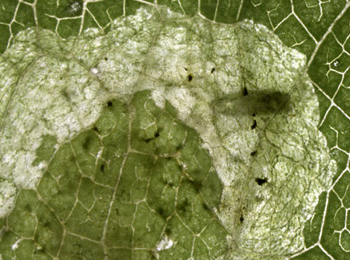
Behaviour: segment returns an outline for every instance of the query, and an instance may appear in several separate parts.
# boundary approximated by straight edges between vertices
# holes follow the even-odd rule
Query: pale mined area
[[[254,253],[281,256],[302,250],[303,244],[302,232],[304,223],[311,217],[319,194],[330,186],[335,170],[335,162],[331,161],[326,144],[326,140],[317,129],[319,118],[317,97],[305,73],[306,57],[294,50],[285,47],[280,40],[264,27],[247,21],[230,26],[208,22],[197,16],[189,20],[181,21],[181,15],[171,14],[177,21],[165,21],[152,9],[139,9],[135,16],[117,19],[109,33],[105,35],[94,29],[86,30],[81,37],[61,41],[52,32],[29,29],[20,33],[15,39],[13,44],[1,58],[0,75],[1,97],[0,108],[1,116],[1,172],[0,217],[5,215],[13,201],[14,189],[8,182],[14,183],[17,187],[34,188],[50,160],[32,164],[36,158],[35,150],[40,146],[44,135],[53,135],[58,141],[57,148],[83,130],[90,128],[97,119],[106,101],[114,97],[126,103],[136,91],[149,89],[157,106],[164,107],[166,99],[175,107],[179,119],[188,126],[197,130],[212,158],[214,168],[225,185],[221,205],[216,211],[223,224],[232,235],[230,239],[232,247],[231,259],[252,259]],[[161,14],[169,14],[167,10],[160,10]],[[168,246],[159,244],[165,251]]]

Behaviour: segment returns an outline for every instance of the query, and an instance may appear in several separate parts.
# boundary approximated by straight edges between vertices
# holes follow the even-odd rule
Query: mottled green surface
[[[331,258],[341,255],[339,259],[345,259],[349,257],[346,248],[346,234],[340,238],[344,240],[344,247],[339,241],[339,234],[348,232],[346,220],[342,224],[342,228],[336,231],[336,219],[349,207],[347,202],[350,196],[346,188],[349,183],[347,162],[348,158],[350,135],[347,95],[350,78],[347,68],[349,45],[348,37],[350,32],[349,20],[350,16],[348,3],[344,0],[318,1],[298,1],[276,0],[260,1],[256,0],[248,1],[228,1],[220,0],[220,2],[214,1],[200,1],[200,8],[197,1],[158,1],[159,4],[166,4],[174,10],[183,10],[190,16],[199,12],[209,19],[225,23],[234,23],[243,19],[247,18],[263,24],[270,28],[282,39],[284,43],[306,54],[309,59],[307,70],[313,81],[320,101],[321,120],[320,129],[327,137],[328,145],[332,150],[333,157],[338,163],[338,173],[334,180],[336,183],[333,191],[328,192],[329,196],[321,196],[317,211],[314,218],[318,221],[310,221],[309,225],[314,227],[311,231],[305,230],[307,246],[319,243],[316,247],[301,255],[306,259],[312,255],[314,259]],[[84,29],[90,27],[98,27],[106,31],[110,20],[123,15],[125,9],[125,15],[133,14],[142,3],[130,0],[124,1],[113,0],[87,3],[85,12],[71,13],[69,6],[72,2],[59,0],[60,6],[57,6],[58,1],[29,0],[25,1],[3,0],[0,7],[0,47],[3,52],[11,43],[12,37],[19,31],[32,26],[38,26],[55,31],[62,36],[76,35]],[[329,242],[332,247],[327,248],[327,254],[323,246]],[[325,240],[323,233],[330,240]],[[62,17],[70,19],[62,21]],[[332,203],[340,207],[332,207]]]
[[[159,109],[150,98],[148,90],[136,94],[129,104],[114,100],[108,101],[94,127],[81,133],[57,150],[41,180],[36,191],[23,189],[19,192],[13,212],[7,217],[0,244],[1,259],[51,259],[55,257],[62,259],[112,259],[149,259],[156,257],[162,259],[179,259],[183,258],[206,259],[216,258],[224,254],[227,249],[226,237],[227,233],[213,213],[214,208],[218,207],[222,190],[222,184],[215,172],[211,170],[211,160],[207,151],[200,147],[201,141],[195,131],[177,120],[170,104],[166,110]],[[39,156],[52,153],[52,138],[47,137],[37,152]],[[168,250],[163,250],[159,243],[165,239],[173,242]],[[146,120],[151,126],[145,129],[141,127]]]

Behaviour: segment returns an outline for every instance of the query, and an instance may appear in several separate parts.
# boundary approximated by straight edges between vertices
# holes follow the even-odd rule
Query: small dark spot
[[[51,223],[49,222],[45,222],[43,225],[43,227],[45,227],[49,228],[51,225]]]
[[[153,138],[149,138],[144,140],[147,144],[148,143],[153,140],[155,139]]]
[[[104,172],[105,166],[103,163],[100,167],[101,172]]]
[[[251,115],[254,117],[257,115],[254,113]]]
[[[75,162],[76,158],[75,159],[74,155],[71,155],[68,160],[70,161],[68,162]]]
[[[157,131],[155,134],[155,138],[159,137],[160,135],[161,134]]]
[[[256,128],[257,127],[257,123],[255,119],[253,122],[253,125],[251,127],[252,130]]]
[[[167,217],[165,213],[165,211],[162,207],[158,207],[156,210],[156,212],[164,218],[166,218]]]
[[[96,133],[97,132],[99,131],[97,127],[95,125],[93,129]]]
[[[31,212],[32,210],[31,205],[30,204],[26,204],[25,209],[26,211]]]
[[[34,241],[39,241],[40,237],[37,231],[36,234],[34,236]],[[38,249],[37,248],[37,250],[38,250]]]
[[[110,101],[108,101],[107,106],[110,107],[114,104]]]
[[[60,77],[60,80],[64,79],[62,78],[64,77]]]
[[[215,68],[212,68],[211,73],[215,72]]]
[[[85,151],[89,150],[90,146],[92,142],[91,137],[89,136],[87,136],[84,141],[82,147],[84,151],[85,149]]]
[[[198,180],[194,180],[193,183],[197,190],[199,192],[202,186],[202,182]]]
[[[189,82],[191,82],[193,78],[192,74],[189,74],[187,78]]]
[[[171,229],[167,227],[165,230],[165,234],[169,235],[167,236],[171,235],[172,231]]]
[[[206,211],[211,211],[207,204],[204,202],[202,204],[203,209],[208,210]]]
[[[246,96],[248,95],[248,91],[246,87],[244,87],[243,90],[243,95]]]
[[[184,69],[187,71],[189,70],[185,67]]]
[[[176,151],[177,151],[181,150],[183,147],[182,143],[181,145],[180,143],[178,146],[177,144]]]
[[[267,182],[268,181],[267,178],[256,178],[255,180],[259,186],[260,186]]]
[[[61,91],[62,96],[67,100],[70,101],[70,99],[71,101],[70,96],[67,90],[65,89]]]
[[[199,193],[202,186],[202,182],[200,180],[196,179],[187,179],[189,184],[191,184],[192,188],[193,188]],[[200,176],[201,172],[197,170],[196,172],[196,170],[191,173],[195,176]]]
[[[40,256],[45,255],[47,252],[45,246],[41,246],[43,247],[36,248],[34,252],[34,256],[35,254],[39,254],[39,259],[40,257]]]
[[[264,95],[260,96],[258,100],[257,101],[256,106],[259,110],[257,111],[262,111],[262,113],[273,113],[277,111],[289,110],[289,102],[290,97],[289,94],[285,93],[277,92],[271,92],[269,93],[265,93]]]
[[[244,218],[242,214],[241,213],[240,218],[241,219],[239,219],[242,224],[244,220]]]
[[[249,155],[254,156],[257,154],[257,151],[252,151],[254,152],[250,152],[252,153]]]
[[[178,204],[177,210],[184,213],[187,211],[187,207],[189,207],[190,203],[189,203],[187,198],[185,198],[183,202],[180,204]]]
[[[106,57],[103,59],[106,61],[108,61],[108,58]]]

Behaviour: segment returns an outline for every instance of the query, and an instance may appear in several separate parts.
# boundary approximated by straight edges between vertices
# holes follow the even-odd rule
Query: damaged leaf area
[[[190,19],[159,5],[157,9],[141,7],[135,14],[114,20],[108,33],[89,28],[79,36],[63,40],[49,30],[29,29],[21,32],[13,39],[13,44],[1,57],[0,78],[2,102],[0,106],[1,147],[0,224],[1,229],[0,252],[2,259],[18,258],[69,259],[235,259],[283,259],[305,249],[304,228],[313,215],[320,193],[330,188],[337,165],[330,158],[325,137],[318,131],[319,115],[317,98],[306,72],[306,57],[295,50],[288,48],[265,27],[247,20],[233,25],[223,25],[210,22],[197,15]],[[77,1],[75,12],[80,13],[83,6]]]
[[[214,209],[219,206],[222,184],[216,173],[212,171],[208,152],[200,147],[201,142],[197,133],[174,118],[167,109],[163,110],[156,107],[150,96],[149,90],[136,93],[132,100],[127,104],[114,100],[109,101],[93,128],[82,132],[58,149],[40,180],[36,190],[21,189],[17,196],[15,208],[7,218],[6,228],[2,230],[0,250],[3,259],[49,259],[53,258],[66,259],[149,259],[153,257],[164,259],[179,259],[183,258],[210,259],[223,255],[227,249],[226,231],[214,213]],[[49,152],[47,147],[41,146],[37,152],[45,154]]]

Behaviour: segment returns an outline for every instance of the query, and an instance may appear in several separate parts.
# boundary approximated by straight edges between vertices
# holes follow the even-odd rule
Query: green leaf
[[[132,128],[132,133],[141,134],[142,130],[139,115],[146,112],[144,105],[151,102],[149,91],[143,91],[136,94],[126,110],[116,108],[126,106],[117,100],[109,101],[112,105],[104,108],[98,121],[98,131],[86,130],[58,149],[37,187],[37,192],[22,189],[17,196],[15,208],[7,218],[8,222],[2,236],[2,256],[14,255],[20,258],[25,243],[36,244],[35,252],[32,246],[27,249],[26,256],[36,257],[38,252],[48,257],[53,255],[66,259],[73,259],[82,257],[92,259],[101,259],[117,248],[143,248],[143,258],[157,256],[162,247],[173,247],[166,253],[161,254],[164,258],[190,256],[193,247],[192,240],[201,242],[196,246],[196,250],[215,257],[222,255],[227,247],[225,241],[226,231],[220,224],[213,210],[221,202],[209,203],[205,201],[212,201],[211,194],[203,191],[212,184],[203,180],[209,178],[220,186],[216,194],[221,194],[222,186],[215,172],[203,171],[201,180],[193,179],[185,169],[178,152],[164,156],[161,149],[145,152],[139,149],[140,143],[135,146],[130,140],[130,124]],[[162,111],[158,116],[152,118],[157,127],[167,128],[175,123],[182,127],[184,134],[176,143],[169,142],[169,137],[153,137],[153,145],[158,149],[163,142],[169,143],[167,147],[178,147],[178,143],[186,145],[186,132],[191,130],[177,120],[166,111]],[[117,143],[113,146],[106,146],[104,142],[117,133],[124,136],[127,145]],[[5,241],[15,234],[17,235],[16,246]],[[113,124],[110,128],[110,122],[100,119],[113,114]],[[210,229],[215,226],[214,236],[200,233]],[[111,179],[106,184],[98,182],[101,175]],[[206,164],[207,157],[198,158],[198,164]],[[96,163],[101,160],[103,164],[98,167]],[[140,99],[145,103],[140,106]],[[98,155],[100,151],[104,151],[102,155]],[[87,159],[92,159],[92,165]],[[143,139],[144,143],[151,142]],[[82,162],[79,158],[86,158]],[[198,151],[204,151],[198,147]]]
[[[186,44],[209,46],[220,29],[223,36],[234,38],[227,27],[216,27],[210,21],[239,26],[241,21],[248,19],[267,27],[287,46],[306,55],[305,67],[299,66],[290,78],[301,83],[302,88],[289,88],[288,97],[301,96],[297,114],[309,105],[312,90],[305,85],[304,73],[309,76],[318,98],[319,109],[313,110],[312,115],[320,114],[318,128],[327,139],[327,145],[338,167],[315,170],[300,186],[319,182],[318,199],[309,197],[296,204],[296,212],[286,211],[287,216],[292,213],[300,219],[311,214],[302,230],[290,232],[302,234],[303,245],[277,253],[270,248],[268,254],[304,259],[348,259],[350,235],[347,228],[349,131],[349,64],[350,4],[344,0],[318,1],[255,0],[251,1],[171,1],[158,1],[158,7],[151,1],[20,1],[4,0],[0,6],[0,67],[1,161],[0,204],[6,211],[15,205],[10,216],[0,220],[0,251],[3,259],[51,258],[58,256],[64,259],[86,258],[99,259],[108,254],[110,259],[146,259],[152,255],[164,259],[179,258],[210,259],[225,254],[227,240],[224,225],[231,235],[234,258],[244,242],[235,239],[241,228],[227,228],[224,217],[218,213],[238,203],[222,197],[224,175],[217,170],[217,165],[228,163],[232,173],[240,163],[249,165],[251,181],[234,182],[233,198],[237,192],[246,194],[269,190],[274,198],[270,200],[297,198],[301,193],[289,178],[284,179],[292,194],[272,188],[277,182],[259,167],[290,163],[278,156],[284,148],[283,155],[292,161],[307,158],[299,165],[328,166],[329,158],[323,145],[318,159],[314,150],[304,147],[320,147],[322,137],[314,137],[308,144],[304,143],[314,130],[304,125],[300,132],[284,129],[283,125],[293,125],[287,116],[289,110],[275,110],[273,97],[261,111],[276,114],[275,122],[268,115],[257,119],[249,117],[240,125],[228,125],[222,118],[232,118],[243,104],[254,105],[265,93],[254,92],[256,86],[278,88],[277,80],[270,80],[269,75],[280,75],[268,61],[264,66],[251,58],[259,55],[253,50],[264,41],[270,44],[272,40],[253,33],[252,28],[241,34],[240,45],[246,48],[221,67],[209,62],[202,69],[205,74],[199,75],[195,63],[202,64],[216,55],[236,47],[216,42],[200,56],[195,48],[186,51],[188,67],[176,67],[175,56],[165,52],[160,57],[149,51],[151,47],[169,51],[168,44],[176,46],[176,37],[171,38],[166,45],[157,45],[174,27],[186,30]],[[232,162],[224,157],[224,152],[201,147],[209,142],[198,129],[211,127],[204,119],[209,117],[214,120],[220,144],[232,154],[252,154],[253,159],[238,155]],[[218,89],[213,85],[242,88],[233,77],[220,82],[222,72],[237,75],[244,71],[249,96],[255,93],[250,101],[226,94],[228,89]],[[234,209],[233,226],[244,215],[244,224],[255,218],[251,213],[254,196],[244,195],[246,199]],[[247,135],[251,145],[228,144],[234,130],[242,132],[256,124],[258,135]],[[134,24],[131,18],[138,9],[149,5],[157,9],[163,20],[159,24],[157,15]],[[178,84],[190,91],[192,99],[179,101],[183,90],[174,89]],[[205,85],[201,79],[212,76],[207,93],[203,96],[198,87]],[[213,97],[214,116],[208,115],[203,105]],[[296,56],[281,56],[285,49],[275,56],[288,65]],[[301,204],[314,202],[315,211],[303,211]],[[180,22],[166,22],[167,19],[185,20],[193,17],[189,27]],[[178,74],[161,74],[166,67],[174,66]],[[229,67],[238,57],[245,68]],[[160,93],[137,92],[144,89],[161,89]],[[255,178],[268,182],[256,188]],[[168,247],[173,242],[177,242],[169,249],[157,251],[157,246]],[[111,230],[107,232],[104,225],[109,217]],[[203,26],[198,15],[210,20]],[[271,241],[279,236],[269,229]],[[256,255],[248,253],[246,259],[256,259]],[[240,115],[251,114],[251,109],[245,109]],[[194,116],[183,121],[187,112]],[[279,221],[272,215],[267,222]],[[112,20],[126,16],[116,24]],[[120,169],[130,173],[127,179]],[[248,84],[250,79],[264,79]],[[163,4],[175,13],[166,12]],[[151,81],[144,75],[153,74]],[[259,146],[253,144],[259,136]],[[142,225],[147,215],[148,225]],[[296,167],[295,174],[303,171]],[[147,248],[139,251],[132,247]],[[271,57],[265,53],[258,57]],[[130,30],[113,30],[126,27]],[[272,167],[267,171],[278,171]],[[262,68],[271,67],[271,71]]]

